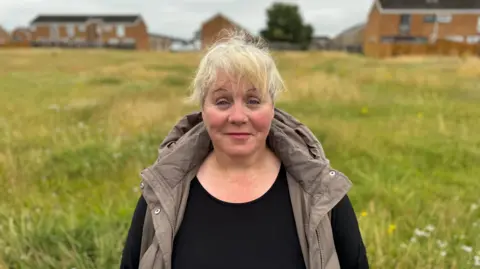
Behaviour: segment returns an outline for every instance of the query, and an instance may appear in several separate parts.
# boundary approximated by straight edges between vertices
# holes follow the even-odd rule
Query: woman
[[[200,63],[193,85],[193,99],[201,105],[201,112],[188,114],[175,125],[160,146],[158,158],[154,164],[142,171],[142,194],[135,211],[123,253],[121,268],[159,269],[216,268],[307,268],[311,269],[368,268],[367,258],[355,214],[347,195],[352,183],[341,173],[331,168],[320,144],[310,130],[284,111],[274,108],[275,97],[284,87],[284,83],[266,47],[260,42],[255,43],[243,34],[235,34],[211,47]]]

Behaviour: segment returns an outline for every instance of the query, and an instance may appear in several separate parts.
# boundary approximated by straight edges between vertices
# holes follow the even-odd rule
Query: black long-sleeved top
[[[233,204],[221,201],[210,195],[195,178],[192,183],[184,218],[175,239],[172,257],[172,269],[235,268],[278,268],[296,268],[301,269],[305,268],[296,229],[288,193],[288,186],[283,167],[281,173],[269,191],[262,197],[249,203]],[[335,245],[342,269],[364,269],[369,268],[366,252],[360,232],[356,216],[348,196],[345,196],[332,211],[331,220]],[[133,269],[138,267],[144,217],[147,209],[147,205],[144,199],[140,197],[132,219],[121,261],[121,269]]]

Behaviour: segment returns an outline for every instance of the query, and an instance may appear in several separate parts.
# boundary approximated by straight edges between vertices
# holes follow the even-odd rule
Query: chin
[[[253,145],[232,145],[230,144],[222,149],[223,152],[228,155],[236,158],[239,157],[247,157],[252,155],[256,152],[257,148]]]

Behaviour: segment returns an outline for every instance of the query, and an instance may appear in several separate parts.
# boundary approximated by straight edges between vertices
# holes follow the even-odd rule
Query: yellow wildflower
[[[366,114],[368,114],[368,107],[364,107],[361,109],[361,113],[365,115]]]
[[[394,224],[390,224],[388,228],[388,234],[392,234],[396,229],[396,225]]]
[[[366,217],[368,215],[366,211],[362,211],[361,214],[362,217]]]

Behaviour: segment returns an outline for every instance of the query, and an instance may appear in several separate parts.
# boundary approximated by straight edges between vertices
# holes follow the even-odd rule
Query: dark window
[[[411,15],[407,14],[403,14],[400,16],[400,20],[399,29],[400,34],[408,34],[410,31]]]
[[[385,37],[381,37],[381,42],[384,43],[400,43],[419,44],[424,44],[428,42],[428,39],[425,37],[421,37],[403,36],[383,36]]]
[[[423,20],[425,24],[426,23],[434,23],[436,20],[436,15],[425,15]]]

